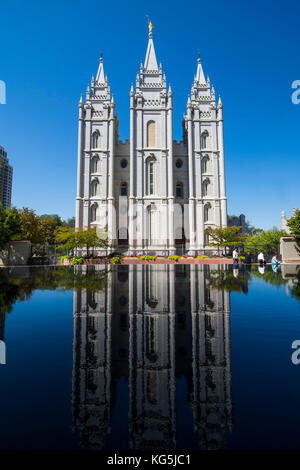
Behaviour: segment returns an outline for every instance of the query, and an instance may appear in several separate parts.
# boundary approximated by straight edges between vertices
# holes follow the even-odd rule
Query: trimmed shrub
[[[172,255],[168,256],[168,259],[171,260],[178,261],[179,260],[179,256],[177,255]]]
[[[116,256],[115,256],[111,258],[111,263],[114,264],[119,264],[120,262],[120,257]]]
[[[206,259],[209,257],[206,255],[201,255],[196,257],[198,258],[196,259]]]
[[[147,255],[143,255],[139,257],[139,259],[146,260],[156,260],[157,258],[157,256]]]
[[[72,263],[73,267],[75,265],[81,265],[83,263],[84,259],[83,257],[76,257],[76,256],[72,258]]]

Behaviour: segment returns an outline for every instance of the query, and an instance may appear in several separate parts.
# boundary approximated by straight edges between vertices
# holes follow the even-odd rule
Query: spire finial
[[[100,56],[100,60],[103,60],[103,52],[101,49]]]
[[[152,37],[152,30],[154,26],[153,25],[150,19],[149,20],[149,15],[146,15],[146,16],[148,23],[149,33],[149,37]]]
[[[198,48],[198,57],[197,60],[199,64],[201,61],[200,55],[200,51]]]

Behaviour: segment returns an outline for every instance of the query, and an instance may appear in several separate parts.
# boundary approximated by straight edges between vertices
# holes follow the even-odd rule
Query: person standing
[[[233,262],[234,266],[238,265],[238,258],[239,254],[237,248],[235,247],[232,254],[233,258]]]
[[[265,263],[264,255],[262,251],[258,254],[258,264],[261,266],[263,266]]]

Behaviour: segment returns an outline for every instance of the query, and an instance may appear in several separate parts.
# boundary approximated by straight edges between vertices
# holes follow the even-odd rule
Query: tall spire
[[[196,79],[199,84],[205,84],[206,82],[203,71],[200,56],[199,52],[198,54],[198,58],[197,62],[198,62],[197,70]]]
[[[156,57],[153,41],[153,37],[152,30],[153,26],[151,22],[151,21],[148,20],[149,28],[149,38],[144,67],[145,70],[153,70],[158,71],[158,67]]]
[[[100,84],[100,83],[103,84],[105,83],[104,69],[103,62],[103,58],[102,51],[100,57],[100,62],[96,78],[96,82]]]

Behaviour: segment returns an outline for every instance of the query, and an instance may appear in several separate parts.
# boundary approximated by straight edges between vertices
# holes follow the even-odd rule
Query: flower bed
[[[169,257],[137,257],[116,257],[111,258],[95,259],[83,259],[83,265],[113,264],[129,265],[130,264],[233,264],[233,258],[217,258],[189,257],[179,257],[176,259]],[[65,258],[63,261],[63,265],[72,265],[72,259]],[[118,263],[116,259],[116,258],[118,258]]]

